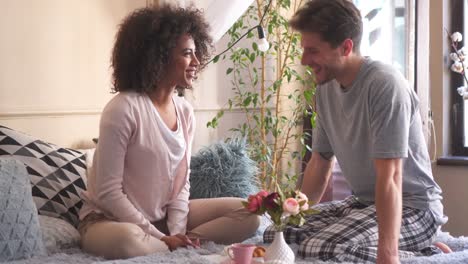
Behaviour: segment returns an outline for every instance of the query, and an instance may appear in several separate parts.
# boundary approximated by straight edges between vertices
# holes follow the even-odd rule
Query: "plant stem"
[[[275,175],[274,181],[270,182],[270,188],[274,188],[276,191],[276,187],[279,181],[279,176],[277,172],[278,148],[278,135],[274,139],[273,149],[272,166],[272,175]],[[276,104],[275,111],[275,119],[276,117],[275,130],[278,134],[279,123],[280,125],[279,118],[279,112],[282,105],[282,101],[280,97],[282,84],[278,86],[276,91],[275,106]],[[282,49],[281,41],[280,41],[278,46],[277,55],[277,61],[276,59],[277,69],[281,67],[281,60],[283,54]],[[281,32],[278,26],[276,29],[276,39],[280,40],[281,38]],[[277,71],[276,81],[283,79],[282,78],[282,73]],[[278,5],[275,6],[277,12],[279,14]]]
[[[272,174],[276,176],[275,179],[275,187],[282,181],[282,177],[279,175],[277,175],[279,170],[280,162],[283,156],[284,150],[287,147],[288,141],[286,136],[286,140],[281,147],[278,148],[279,140],[278,142],[278,137],[275,137],[274,142],[272,164]],[[279,41],[281,45],[278,45],[277,68],[281,70],[277,72],[277,80],[283,79],[283,75],[287,65],[289,56],[284,56],[284,59],[282,58],[283,52],[281,41]],[[282,105],[281,94],[282,86],[281,84],[276,92],[276,107],[275,116],[278,121],[279,120],[280,108]],[[294,36],[289,27],[286,32],[289,34],[289,38],[287,42],[287,46],[284,54],[288,54],[292,44],[292,40]],[[297,1],[294,1],[294,13],[296,10],[296,8],[302,4],[302,0],[296,5]],[[281,40],[282,35],[278,27],[277,30],[277,39]],[[277,132],[281,122],[277,121],[275,125],[275,129]],[[270,188],[273,188],[273,182],[270,183]],[[290,133],[291,127],[288,128],[288,134]],[[277,11],[278,13],[278,5],[276,5]]]
[[[261,56],[261,69],[260,92],[260,131],[261,131],[260,135],[262,144],[261,149],[262,147],[262,156],[265,157],[267,153],[266,150],[267,141],[266,143],[265,120],[264,122],[265,114],[265,89],[266,91],[265,83],[265,57],[264,52]],[[267,177],[267,168],[266,164],[263,160],[260,165],[262,184],[265,189],[266,186],[265,182]],[[257,10],[258,18],[261,19],[262,15],[261,11],[264,3],[264,1],[257,0]]]
[[[248,127],[249,132],[250,131],[252,130],[251,125],[252,122],[250,117],[249,114],[248,108],[244,106],[241,103],[240,108],[243,109],[246,117],[246,123]],[[234,70],[234,84],[238,94],[240,95],[238,96],[242,96],[242,92],[238,84],[239,83],[237,77],[235,69]],[[253,142],[254,140],[253,135],[250,133],[248,134],[250,142]],[[236,65],[233,66],[236,67]]]

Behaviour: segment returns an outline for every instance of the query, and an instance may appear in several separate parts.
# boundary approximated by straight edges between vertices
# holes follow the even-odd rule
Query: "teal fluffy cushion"
[[[245,140],[234,139],[226,142],[218,142],[203,148],[191,158],[191,163],[190,167],[191,171],[190,178],[191,187],[190,192],[190,199],[223,197],[238,197],[245,198],[249,195],[257,192],[258,188],[255,176],[258,170],[255,162],[247,154]]]

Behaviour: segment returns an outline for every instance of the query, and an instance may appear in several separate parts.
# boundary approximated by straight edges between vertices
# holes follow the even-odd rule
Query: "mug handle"
[[[228,247],[226,251],[227,254],[232,261],[234,259],[233,252],[232,248],[230,247]]]

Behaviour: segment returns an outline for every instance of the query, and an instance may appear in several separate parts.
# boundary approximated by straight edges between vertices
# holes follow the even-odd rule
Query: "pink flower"
[[[262,197],[262,198],[268,196],[268,192],[264,190],[259,191],[256,195]]]
[[[288,198],[284,201],[283,205],[283,209],[284,213],[291,215],[297,215],[300,211],[299,203],[296,199],[292,198]]]
[[[268,192],[264,190],[262,190],[257,193],[257,194],[248,196],[248,199],[246,207],[249,212],[256,213],[260,211],[264,198],[268,196]]]
[[[309,209],[310,208],[308,202],[305,202],[300,208],[301,211],[305,211]]]
[[[309,210],[308,198],[305,194],[297,190],[295,191],[284,191],[272,192],[270,193],[264,190],[262,190],[257,193],[249,196],[247,201],[242,201],[243,206],[250,212],[259,215],[266,214],[271,220],[276,230],[283,230],[287,224],[297,225],[299,226],[305,222],[304,216],[315,213],[315,210]]]
[[[301,201],[305,201],[305,202],[300,208],[301,211],[304,211],[309,209],[308,200],[307,196],[303,193],[299,191],[296,192],[296,196],[297,198],[299,203],[303,202]]]
[[[260,209],[264,198],[258,195],[249,195],[248,199],[248,203],[246,207],[247,210],[252,213],[257,213]]]

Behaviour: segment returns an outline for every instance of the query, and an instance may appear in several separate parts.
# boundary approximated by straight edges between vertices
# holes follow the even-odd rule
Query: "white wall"
[[[233,95],[230,82],[225,73],[228,67],[226,64],[221,61],[217,63],[212,63],[200,74],[199,78],[196,82],[192,91],[188,92],[186,98],[194,106],[197,123],[193,148],[195,152],[202,147],[216,141],[232,136],[228,129],[239,123],[239,120],[244,120],[244,115],[241,111],[226,112],[221,120],[217,129],[207,128],[206,125],[217,113],[220,109],[226,109],[228,98]],[[215,46],[215,54],[224,50],[227,44],[226,38],[222,38]]]
[[[2,0],[0,14],[0,124],[20,130],[54,143],[66,146],[79,146],[97,136],[99,115],[105,103],[111,98],[110,86],[109,57],[117,26],[121,19],[132,10],[146,5],[146,0]]]
[[[91,139],[98,136],[98,126],[101,110],[113,95],[109,93],[111,87],[109,61],[115,34],[120,20],[133,10],[156,1],[138,0],[3,0],[0,4],[0,84],[0,124],[19,130],[61,146],[78,147],[92,146]],[[227,128],[242,114],[238,113],[227,113],[221,122],[219,130],[207,129],[206,124],[224,104],[231,93],[227,82],[223,77],[226,68],[220,68],[218,63],[209,66],[195,85],[194,94],[188,94],[187,98],[195,107],[197,126],[194,150],[229,135]],[[216,51],[223,49],[226,44],[225,40],[220,40]],[[204,7],[208,0],[199,0],[194,3]]]

